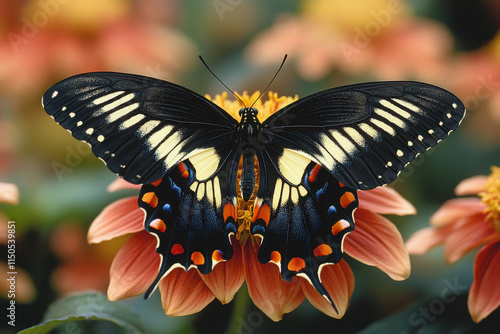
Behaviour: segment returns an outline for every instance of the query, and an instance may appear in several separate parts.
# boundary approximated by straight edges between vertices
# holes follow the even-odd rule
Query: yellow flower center
[[[243,161],[241,157],[237,175],[237,219],[238,231],[236,237],[240,242],[242,246],[250,235],[250,226],[252,218],[253,207],[259,185],[260,178],[257,158],[255,158],[255,187],[254,192],[248,201],[244,201],[241,195],[241,191],[239,185],[243,168]],[[269,92],[267,101],[260,100],[255,101],[261,93],[257,91],[250,95],[246,92],[238,95],[245,105],[249,107],[255,102],[253,106],[259,111],[257,117],[261,123],[268,117],[280,109],[297,100],[298,96],[293,97],[279,96],[277,93]],[[238,121],[240,120],[239,110],[244,107],[238,99],[230,100],[227,99],[227,93],[225,92],[212,98],[208,95],[204,96],[222,108]]]
[[[488,206],[484,211],[487,215],[486,219],[493,224],[496,232],[500,232],[500,167],[494,166],[491,168],[492,172],[488,179],[487,186],[487,191],[479,193],[479,195],[484,203]]]

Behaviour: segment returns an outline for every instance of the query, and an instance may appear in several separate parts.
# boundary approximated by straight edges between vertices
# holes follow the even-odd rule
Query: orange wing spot
[[[297,272],[305,268],[305,260],[299,257],[295,257],[291,259],[288,264],[288,268],[290,271],[294,271]]]
[[[178,244],[174,244],[171,249],[171,254],[176,255],[178,255],[184,253],[184,249],[183,246],[177,243]]]
[[[157,208],[156,207],[158,204],[158,199],[155,193],[153,192],[147,192],[149,193],[145,193],[142,197],[142,201],[148,204],[153,208]]]
[[[277,251],[273,251],[271,254],[271,261],[276,263],[280,263],[281,261],[281,254]]]
[[[206,262],[205,261],[204,257],[202,253],[198,251],[192,252],[191,259],[195,265],[202,265]]]
[[[232,217],[236,222],[236,212],[234,204],[231,202],[226,202],[225,206],[224,204],[223,215],[224,221],[227,221],[227,217]]]
[[[354,201],[355,201],[355,197],[353,193],[349,192],[346,192],[341,196],[340,201],[341,207],[345,209],[346,208]]]
[[[345,187],[345,183],[344,185],[343,183],[339,181],[339,186],[341,187]]]
[[[212,260],[216,262],[219,262],[224,261],[223,254],[220,250],[215,250],[212,254]]]
[[[321,168],[321,165],[318,164],[317,163],[311,172],[311,174],[309,176],[308,181],[311,183],[315,181],[318,174]]]
[[[330,246],[326,244],[321,244],[315,248],[313,252],[314,256],[317,257],[326,256],[331,254],[332,252],[332,250]]]
[[[350,223],[347,220],[341,219],[335,223],[332,227],[332,234],[335,236],[342,231],[350,227]]]
[[[162,232],[162,233],[166,231],[166,225],[164,221],[160,219],[155,219],[148,225],[151,227]]]
[[[160,178],[160,179],[152,183],[151,184],[156,187],[162,182],[162,178]]]
[[[180,172],[182,177],[184,178],[188,178],[189,174],[189,173],[186,169],[184,163],[180,162],[178,165],[179,171]]]
[[[271,209],[269,205],[265,203],[261,206],[260,206],[256,204],[253,211],[252,223],[253,223],[258,219],[260,218],[264,220],[267,226],[269,223],[271,213]]]

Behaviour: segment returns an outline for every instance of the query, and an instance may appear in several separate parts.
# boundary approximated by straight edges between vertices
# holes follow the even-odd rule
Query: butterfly
[[[323,266],[337,263],[341,260],[343,239],[354,229],[354,212],[358,205],[357,191],[371,189],[391,183],[409,162],[447,137],[459,125],[465,114],[464,104],[450,92],[432,85],[416,82],[377,82],[356,84],[324,90],[298,100],[279,110],[261,123],[257,117],[259,111],[252,107],[241,107],[239,121],[208,99],[186,88],[173,83],[138,75],[107,72],[97,72],[72,76],[52,86],[43,96],[42,103],[47,113],[76,138],[91,145],[93,153],[105,163],[110,170],[133,184],[142,184],[138,204],[145,212],[144,228],[158,238],[157,252],[162,256],[157,278],[145,294],[150,295],[163,277],[175,268],[196,268],[203,274],[209,274],[216,264],[231,259],[233,254],[231,237],[237,233],[238,198],[254,201],[249,232],[260,241],[258,260],[262,263],[275,263],[284,279],[289,281],[296,276],[304,277],[335,307],[321,280],[320,272]]]

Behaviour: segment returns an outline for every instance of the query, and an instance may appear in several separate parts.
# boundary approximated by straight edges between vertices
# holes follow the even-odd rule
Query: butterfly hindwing
[[[259,189],[254,210],[251,232],[262,239],[258,255],[259,261],[263,263],[272,262],[279,266],[282,277],[286,280],[290,280],[296,275],[303,276],[326,298],[332,302],[321,281],[321,270],[324,265],[338,263],[341,258],[343,237],[354,229],[354,219],[353,214],[358,204],[356,189],[349,188],[332,176],[330,172],[313,162],[302,161],[305,165],[302,169],[299,164],[291,164],[289,169],[294,168],[300,175],[298,180],[283,172],[287,167],[272,160],[270,156],[260,155],[259,162],[261,175],[260,184],[265,186]],[[288,176],[294,183],[290,182],[284,175]]]
[[[227,144],[237,123],[230,115],[210,101],[186,88],[162,80],[129,74],[105,72],[98,72],[74,76],[57,83],[44,94],[42,102],[46,110],[58,123],[71,132],[74,137],[90,144],[95,155],[104,161],[109,169],[118,174],[131,183],[151,183],[162,177],[168,171],[190,155],[209,148],[217,149]]]
[[[457,128],[465,113],[465,108],[461,101],[452,94],[440,88],[428,84],[413,82],[379,82],[346,86],[326,90],[301,99],[285,107],[263,122],[264,133],[273,146],[289,149],[320,164],[345,184],[351,187],[364,190],[373,188],[393,182],[401,170],[417,156],[434,146],[447,137],[449,133]]]
[[[181,267],[187,270],[195,266],[203,274],[209,273],[217,263],[231,259],[233,251],[230,241],[230,236],[236,233],[236,217],[235,213],[236,191],[236,185],[232,180],[236,180],[237,164],[237,155],[232,152],[227,160],[219,163],[219,167],[215,173],[203,181],[198,178],[198,170],[208,164],[213,157],[208,156],[200,163],[201,158],[184,160],[162,178],[150,184],[143,185],[139,197],[139,205],[146,212],[145,229],[157,237],[158,241],[157,251],[161,256],[162,260],[157,278],[146,294],[147,297],[153,292],[161,278],[168,274],[171,269]]]

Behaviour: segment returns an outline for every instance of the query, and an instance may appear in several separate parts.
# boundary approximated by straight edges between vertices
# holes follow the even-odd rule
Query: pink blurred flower
[[[5,23],[1,28],[0,51],[3,63],[9,65],[0,67],[0,84],[5,92],[18,96],[30,91],[39,92],[52,76],[61,77],[80,72],[106,70],[142,73],[152,76],[173,78],[187,67],[194,58],[194,45],[189,39],[169,24],[181,15],[175,0],[164,2],[149,0],[144,3],[136,0],[123,1],[119,0],[59,1],[40,1],[32,0],[13,2],[2,5],[0,20]],[[159,9],[166,7],[170,10],[170,15],[161,15],[152,8],[146,8],[147,3]]]
[[[476,255],[474,265],[474,279],[468,297],[468,305],[471,316],[475,322],[479,322],[500,306],[500,290],[498,286],[498,279],[500,275],[500,167],[492,167],[492,173],[489,177],[485,176],[477,176],[462,181],[455,189],[456,195],[477,195],[481,198],[475,197],[460,198],[449,200],[431,217],[431,227],[423,229],[413,234],[407,242],[408,251],[412,254],[422,254],[439,245],[445,245],[445,259],[449,264],[459,260],[466,254],[479,246],[484,245]]]
[[[273,26],[256,37],[246,50],[249,60],[260,65],[278,62],[282,59],[284,53],[295,59],[299,75],[308,80],[320,80],[336,68],[350,75],[366,72],[376,76],[380,79],[403,79],[409,77],[432,81],[436,81],[442,73],[446,61],[446,57],[451,50],[451,36],[447,29],[438,23],[412,17],[408,6],[403,3],[386,0],[380,0],[369,2],[359,0],[346,2],[339,0],[330,1],[324,0],[302,2],[302,11],[297,15],[281,15]]]

